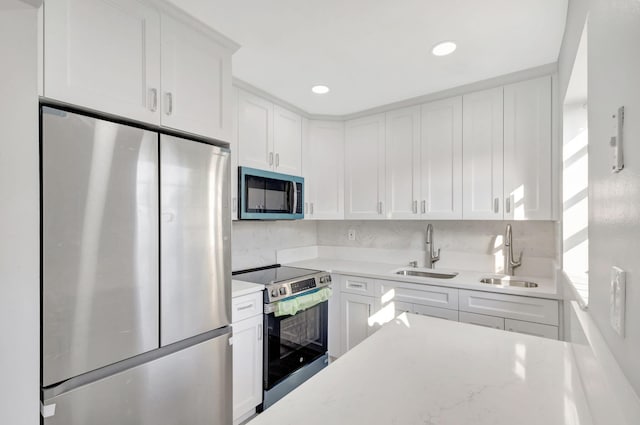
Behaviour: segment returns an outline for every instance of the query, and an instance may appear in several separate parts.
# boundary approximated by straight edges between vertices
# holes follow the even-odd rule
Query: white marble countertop
[[[522,276],[518,276],[514,278],[538,283],[538,288],[505,287],[480,283],[480,278],[500,276],[492,273],[447,269],[428,270],[435,272],[458,272],[458,275],[450,279],[444,279],[404,276],[399,275],[394,273],[400,268],[407,268],[407,265],[390,264],[375,262],[352,261],[326,258],[317,258],[285,264],[288,266],[323,270],[333,273],[347,275],[353,275],[378,279],[400,281],[483,291],[552,299],[563,299],[554,280],[546,278]],[[414,270],[426,270],[418,268]]]
[[[232,280],[232,298],[234,298],[245,295],[257,292],[264,290],[265,286],[261,284],[252,283],[238,280]]]
[[[324,425],[328,424],[407,425],[584,425],[593,424],[569,343],[405,313],[388,324],[250,422],[250,425]]]

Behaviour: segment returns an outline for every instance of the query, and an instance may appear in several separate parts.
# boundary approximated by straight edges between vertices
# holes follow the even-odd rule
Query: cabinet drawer
[[[413,284],[404,282],[384,281],[378,281],[377,292],[377,296],[381,297],[384,301],[386,299],[401,302],[405,302],[422,305],[453,310],[458,310],[458,290],[456,289],[429,285]]]
[[[340,283],[341,292],[344,292],[357,294],[373,296],[375,291],[375,280],[373,279],[364,278],[352,276],[341,276]]]
[[[232,299],[232,322],[236,322],[252,316],[258,315],[263,313],[263,291],[258,292],[238,297]]]
[[[522,321],[510,319],[505,319],[505,329],[509,331],[548,338],[557,340],[559,338],[558,333],[558,327],[536,323]]]
[[[557,326],[559,313],[557,301],[537,298],[518,296],[477,291],[459,290],[459,309],[463,311],[526,321],[547,324]]]
[[[464,311],[459,313],[459,322],[465,323],[498,329],[505,330],[505,319],[503,318],[473,313],[469,313]]]
[[[458,319],[458,311],[441,308],[422,305],[413,305],[413,312],[416,314],[434,317],[440,318],[448,320],[457,321]]]

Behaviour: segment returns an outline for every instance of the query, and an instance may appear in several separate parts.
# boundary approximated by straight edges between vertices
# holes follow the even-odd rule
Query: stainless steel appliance
[[[225,147],[181,138],[43,105],[41,112],[42,237],[42,413],[44,425],[156,425],[231,424],[230,269],[229,150]]]
[[[234,279],[267,285],[264,294],[264,327],[263,403],[260,409],[264,410],[322,369],[328,364],[328,300],[320,298],[306,303],[304,309],[293,314],[279,314],[278,310],[282,303],[288,302],[297,297],[311,297],[331,285],[331,277],[329,273],[315,270],[275,265],[246,271],[234,272]]]
[[[299,219],[304,218],[304,179],[300,177],[245,167],[238,167],[239,219],[266,220]]]

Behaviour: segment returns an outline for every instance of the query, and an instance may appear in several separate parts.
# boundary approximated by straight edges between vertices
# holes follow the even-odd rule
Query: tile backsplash
[[[497,221],[329,221],[319,221],[317,227],[317,244],[323,246],[340,246],[366,248],[424,250],[426,227],[429,222],[434,226],[434,247],[447,251],[466,252],[472,254],[492,254],[501,243],[506,224],[512,224],[514,254],[518,254],[520,250],[524,250],[524,256],[535,257],[557,258],[556,227],[553,221],[517,221],[511,222]],[[348,229],[355,230],[355,241],[348,240]]]

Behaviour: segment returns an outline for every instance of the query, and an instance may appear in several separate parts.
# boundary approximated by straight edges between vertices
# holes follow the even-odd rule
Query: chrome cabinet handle
[[[421,211],[423,214],[426,213],[426,200],[422,200],[421,205]]]
[[[158,98],[158,92],[156,88],[150,88],[149,91],[149,97],[150,105],[149,107],[150,111],[154,112],[157,110]]]
[[[165,98],[167,106],[166,111],[166,115],[168,116],[172,115],[173,109],[173,96],[171,92],[166,92],[165,94]]]
[[[506,198],[505,203],[506,204],[505,209],[507,213],[509,213],[511,212],[510,197],[510,196]]]
[[[261,324],[258,325],[257,340],[260,341],[261,341],[263,336],[263,325]]]
[[[254,307],[254,304],[252,303],[237,308],[238,311],[246,310]]]
[[[237,199],[238,198],[234,197],[232,199],[232,212],[236,212],[237,210]]]
[[[312,201],[310,204],[310,214],[313,215],[314,213],[314,204]]]
[[[309,206],[308,202],[305,202],[305,214],[309,213],[308,212]]]
[[[496,197],[494,200],[494,213],[498,213],[499,211],[499,198]]]
[[[279,162],[280,164],[279,157],[279,153],[276,153],[275,158],[275,163],[276,167],[279,167]]]
[[[418,213],[418,202],[419,201],[415,200],[413,202],[413,213],[416,214]]]
[[[379,201],[378,204],[378,214],[382,214],[383,213],[382,210],[383,210],[382,201]]]
[[[348,286],[348,287],[355,288],[364,288],[364,284],[349,283]]]
[[[269,155],[269,164],[270,166],[273,165],[273,152],[270,152]]]

